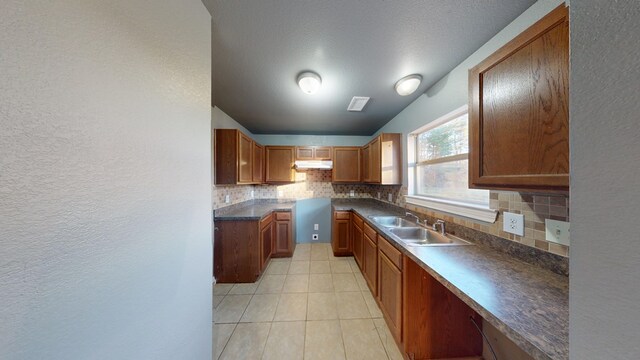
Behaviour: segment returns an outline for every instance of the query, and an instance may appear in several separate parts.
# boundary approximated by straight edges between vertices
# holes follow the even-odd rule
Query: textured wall
[[[572,231],[570,299],[570,353],[572,359],[636,359],[640,351],[640,238],[638,231],[640,162],[640,96],[638,90],[640,82],[640,44],[637,39],[640,32],[640,2],[631,0],[611,2],[595,0],[573,1],[570,15],[571,23],[571,130],[571,193]]]
[[[210,98],[210,16],[200,1],[159,2],[148,0],[64,0],[51,2],[4,0],[0,6],[0,238],[0,359],[211,359],[211,305]]]

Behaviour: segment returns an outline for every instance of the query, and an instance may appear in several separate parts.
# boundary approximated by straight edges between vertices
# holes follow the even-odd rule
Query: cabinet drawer
[[[355,225],[361,229],[363,229],[363,223],[364,223],[362,218],[354,213],[352,219],[353,217],[353,223],[354,221]]]
[[[272,221],[273,215],[270,213],[262,219],[260,221],[260,229],[262,229],[272,223]]]
[[[398,269],[402,270],[402,253],[394,247],[385,239],[382,236],[378,235],[378,249],[387,256],[389,260],[391,260]]]
[[[335,217],[335,219],[346,219],[346,220],[350,219],[351,214],[350,211],[335,211],[334,215]]]
[[[291,220],[291,213],[289,212],[275,212],[276,220]]]
[[[372,241],[377,242],[377,233],[372,227],[365,223],[364,224],[364,232]]]

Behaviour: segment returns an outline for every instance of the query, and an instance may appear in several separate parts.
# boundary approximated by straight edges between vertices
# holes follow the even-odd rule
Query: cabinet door
[[[292,231],[292,226],[291,213],[287,212],[276,212],[275,215],[275,233],[274,256],[293,256]]]
[[[382,251],[378,251],[378,297],[380,301],[381,309],[392,333],[398,342],[401,342],[402,318],[402,273],[386,255]]]
[[[269,221],[268,225],[264,226],[260,231],[261,249],[261,271],[264,271],[271,257],[273,245],[273,223]]]
[[[238,132],[238,183],[249,183],[253,182],[253,170],[252,161],[253,143],[252,139],[240,132]]]
[[[371,154],[370,153],[370,148],[369,143],[362,148],[362,181],[365,182],[370,182],[371,178],[371,174],[370,159]]]
[[[377,245],[374,239],[371,239],[365,232],[364,237],[363,245],[364,261],[364,270],[363,274],[372,293],[376,297],[378,293],[377,290],[377,261],[378,263]]]
[[[268,183],[290,183],[294,181],[294,172],[293,168],[295,155],[294,152],[294,147],[284,146],[266,146],[266,174],[265,181]]]
[[[363,231],[360,227],[356,225],[355,220],[355,215],[352,224],[352,245],[353,255],[355,260],[361,269],[363,268]]]
[[[297,161],[298,160],[313,160],[314,158],[314,148],[310,146],[299,146],[295,148],[296,153],[295,156]]]
[[[569,23],[567,7],[563,4],[469,71],[470,110],[469,127],[470,140],[469,155],[469,185],[473,188],[499,189],[568,190],[569,184],[569,46]]]
[[[319,147],[314,147],[314,159],[317,160],[331,160],[332,158],[332,148],[330,147],[323,147],[317,146]]]
[[[381,183],[381,171],[382,173],[381,164],[381,144],[380,137],[378,137],[372,141],[369,146],[369,182],[374,183]]]
[[[341,255],[351,255],[350,234],[351,226],[350,211],[335,211],[334,215],[332,233],[332,248],[334,255],[338,256]]]
[[[264,150],[262,146],[254,142],[253,145],[253,161],[252,159],[253,167],[252,176],[253,182],[259,184],[263,182],[264,173],[263,169],[264,159],[264,153],[263,155]]]
[[[361,173],[360,172],[361,163],[360,156],[360,147],[333,147],[333,161],[332,182],[343,183],[347,183],[360,182]]]

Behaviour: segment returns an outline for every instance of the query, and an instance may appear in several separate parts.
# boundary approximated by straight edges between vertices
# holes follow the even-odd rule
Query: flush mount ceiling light
[[[399,80],[395,85],[395,89],[397,93],[401,96],[406,96],[411,94],[416,91],[420,84],[422,79],[422,75],[414,74],[405,77]]]
[[[299,86],[304,93],[309,94],[313,94],[317,92],[321,86],[322,81],[319,75],[313,72],[303,72],[298,76],[297,81]]]

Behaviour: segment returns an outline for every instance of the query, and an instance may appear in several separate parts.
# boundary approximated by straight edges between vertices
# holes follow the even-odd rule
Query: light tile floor
[[[329,243],[316,244],[298,244],[293,258],[273,259],[260,279],[255,284],[217,284],[213,291],[214,322],[213,329],[214,359],[232,359],[327,360],[342,359],[351,360],[362,359],[373,360],[382,359],[401,360],[402,356],[360,271],[352,257],[333,257]]]

